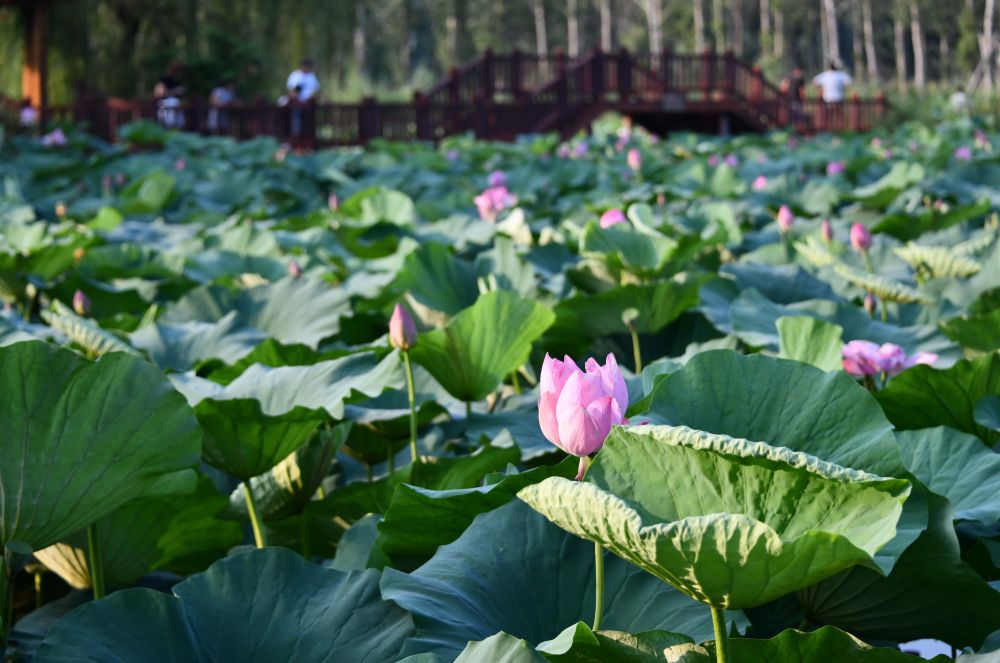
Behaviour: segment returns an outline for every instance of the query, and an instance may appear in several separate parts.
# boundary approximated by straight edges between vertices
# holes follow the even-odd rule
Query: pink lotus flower
[[[955,151],[953,157],[958,161],[970,161],[972,158],[972,153],[971,149],[967,146],[959,146]]]
[[[303,274],[303,270],[301,266],[297,260],[292,260],[288,266],[288,274],[294,278],[300,278]]]
[[[828,243],[833,242],[834,237],[831,223],[828,219],[824,219],[821,224],[821,235],[824,241]]]
[[[557,149],[557,157],[564,159],[569,159],[571,155],[569,146],[565,145],[560,145]]]
[[[718,166],[721,162],[720,156],[713,154],[708,158],[707,163],[710,167],[714,167]]]
[[[794,222],[794,215],[787,205],[782,205],[779,209],[776,219],[778,225],[781,232],[788,232],[791,228]]]
[[[186,160],[182,158],[179,158],[175,161],[174,166],[175,170],[179,172],[186,170]]]
[[[600,218],[600,228],[608,228],[617,224],[626,223],[627,221],[626,217],[620,209],[613,208],[604,212]]]
[[[589,149],[587,143],[581,142],[577,143],[574,149],[574,153],[577,158],[585,157]]]
[[[507,190],[505,186],[488,187],[480,195],[475,197],[474,201],[482,219],[488,221],[495,221],[500,212],[510,207],[514,206],[517,202],[517,198]]]
[[[992,145],[990,140],[986,133],[979,129],[975,130],[975,137],[974,141],[976,147],[980,149],[987,150],[991,149]]]
[[[600,366],[593,358],[587,360],[584,373],[568,355],[561,361],[551,358],[547,353],[541,372],[539,386],[539,423],[544,436],[557,447],[570,454],[581,457],[580,472],[577,478],[581,478],[586,465],[585,457],[601,448],[613,425],[627,423],[624,414],[628,406],[628,393],[623,377],[613,354],[608,354],[604,366]]]
[[[739,165],[739,160],[737,156],[732,154],[727,154],[723,161],[726,165],[731,167],[735,167]]]
[[[881,139],[877,137],[873,137],[871,140],[871,146],[875,148],[881,148],[883,143]]]
[[[827,164],[826,170],[827,176],[833,176],[837,175],[841,173],[845,170],[846,166],[845,162],[841,161],[832,161]]]
[[[339,208],[339,199],[336,193],[329,193],[327,201],[329,211],[337,211]]]
[[[506,187],[507,179],[505,172],[501,170],[494,170],[488,176],[488,186],[491,188]]]
[[[45,135],[41,139],[43,146],[48,147],[61,147],[68,144],[68,140],[61,128],[57,128]]]
[[[851,227],[850,232],[850,241],[853,248],[860,253],[864,253],[868,251],[872,243],[872,237],[870,232],[864,224],[855,222]]]
[[[389,322],[389,340],[392,347],[403,350],[409,350],[417,343],[417,330],[413,319],[407,310],[399,304],[396,304]]]
[[[757,191],[761,191],[766,189],[768,183],[767,178],[763,175],[759,175],[753,182],[751,186],[753,190]]]
[[[628,166],[632,171],[637,173],[641,170],[642,158],[640,151],[636,148],[632,148],[627,151],[626,161]]]
[[[919,352],[909,357],[903,348],[895,344],[887,343],[880,346],[869,341],[855,340],[844,345],[842,349],[842,359],[844,371],[855,377],[873,376],[883,372],[892,377],[906,369],[919,364],[932,365],[938,358],[937,354],[923,352]]]
[[[87,315],[91,309],[91,302],[88,296],[81,290],[77,289],[73,295],[72,304],[73,309],[76,314],[82,316]]]

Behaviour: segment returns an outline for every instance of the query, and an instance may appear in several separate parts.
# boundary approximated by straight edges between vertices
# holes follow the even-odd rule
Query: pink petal
[[[542,393],[539,399],[538,411],[539,413],[539,424],[543,434],[548,440],[558,447],[561,447],[559,435],[559,430],[556,415],[557,394],[551,393]]]
[[[620,369],[617,363],[616,358],[611,352],[606,357],[605,365],[599,369],[601,375],[605,393],[613,397],[617,402],[620,408],[627,409],[628,405],[628,394],[627,387]]]
[[[585,456],[598,449],[603,443],[606,433],[602,435],[598,424],[585,407],[575,404],[571,404],[566,407],[559,407],[558,414],[560,444],[558,446],[568,453],[578,456]]]
[[[579,372],[575,372],[570,375],[558,396],[557,409],[557,418],[561,425],[565,414],[570,414],[578,407],[585,407],[594,401],[605,396],[601,383],[600,375]]]

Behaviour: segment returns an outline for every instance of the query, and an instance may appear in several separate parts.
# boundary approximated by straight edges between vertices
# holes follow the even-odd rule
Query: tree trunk
[[[784,47],[785,43],[784,36],[784,15],[781,9],[777,8],[774,14],[774,56],[779,59],[784,57]]]
[[[919,90],[925,89],[926,85],[926,64],[925,41],[919,9],[915,0],[910,0],[909,5],[911,38],[914,57],[914,81],[915,87]]]
[[[566,0],[567,26],[567,50],[569,57],[576,58],[579,54],[579,39],[577,9],[577,0]]]
[[[908,72],[904,37],[905,31],[903,20],[899,12],[896,11],[893,19],[894,29],[894,38],[895,60],[897,79],[898,86],[902,89],[906,89],[908,81]]]
[[[608,52],[613,49],[611,0],[600,0],[599,10],[600,16],[600,44],[603,51]]]
[[[663,50],[662,15],[662,0],[644,0],[643,7],[646,14],[648,27],[649,49],[651,54],[659,53]]]
[[[744,54],[744,34],[745,30],[744,23],[743,0],[730,0],[731,32],[732,36],[731,39],[732,47],[736,54],[741,58]]]
[[[355,21],[352,36],[355,66],[359,74],[362,83],[366,85],[368,80],[366,56],[367,48],[366,42],[365,7],[363,2],[357,0],[355,3]]]
[[[820,54],[821,67],[825,67],[825,63],[829,61],[829,39],[828,16],[821,4],[819,11],[821,44],[820,45]]]
[[[825,15],[825,21],[827,29],[828,43],[827,58],[839,64],[841,61],[841,55],[839,45],[838,27],[835,0],[822,0],[822,8]]]
[[[771,32],[771,21],[770,0],[759,0],[760,43],[760,49],[761,55],[767,55],[772,49],[773,44]]]
[[[536,52],[538,56],[543,57],[548,54],[547,27],[544,4],[543,0],[533,0],[532,9],[534,21]]]
[[[725,27],[725,20],[722,0],[713,0],[712,9],[712,30],[713,34],[714,48],[718,53],[726,50]]]
[[[861,4],[863,21],[864,41],[868,76],[872,81],[877,81],[879,76],[877,57],[875,47],[873,23],[872,19],[871,0],[861,0]]]
[[[864,69],[862,68],[863,54],[863,39],[862,34],[863,30],[862,25],[860,8],[856,0],[854,0],[850,6],[851,17],[852,69],[856,77],[863,80],[863,75]]]
[[[984,11],[983,31],[979,38],[980,46],[980,62],[978,68],[980,70],[981,80],[987,90],[993,90],[994,78],[993,74],[994,68],[993,48],[994,40],[993,30],[995,7],[994,0],[986,0]]]
[[[693,10],[694,18],[694,26],[695,52],[700,53],[705,50],[706,46],[705,31],[705,13],[704,0],[694,0]]]
[[[946,85],[950,86],[952,82],[951,53],[950,43],[946,34],[943,31],[939,36],[939,77]]]

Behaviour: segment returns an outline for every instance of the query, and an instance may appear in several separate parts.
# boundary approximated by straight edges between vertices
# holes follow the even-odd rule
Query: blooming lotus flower
[[[726,165],[731,167],[735,167],[739,165],[739,160],[737,156],[732,154],[727,154],[723,161]]]
[[[396,304],[389,322],[389,340],[392,347],[403,350],[408,350],[415,346],[417,339],[417,330],[413,319],[407,310],[399,304]]]
[[[767,178],[763,175],[759,175],[753,182],[751,186],[753,190],[757,191],[761,191],[766,189],[768,183]]]
[[[91,308],[91,301],[82,290],[77,289],[73,295],[72,304],[73,309],[76,314],[82,316],[88,314]]]
[[[627,219],[623,212],[619,209],[612,208],[604,212],[600,218],[600,228],[608,228],[617,224],[626,223]]]
[[[795,216],[787,205],[782,205],[779,209],[776,219],[778,226],[782,233],[787,232],[792,228]]]
[[[938,356],[932,353],[920,352],[908,357],[904,349],[895,344],[887,343],[880,346],[869,341],[855,340],[844,345],[842,349],[843,368],[849,374],[855,377],[873,376],[880,373],[885,373],[890,376],[894,376],[906,369],[919,364],[932,364],[937,360]]]
[[[841,161],[832,161],[827,164],[826,170],[827,176],[834,176],[841,173],[845,170],[846,166],[845,162]]]
[[[299,278],[303,275],[303,270],[301,266],[297,260],[292,260],[288,266],[288,274],[294,278]]]
[[[872,243],[872,237],[870,232],[864,224],[855,222],[851,227],[850,232],[850,241],[853,248],[860,253],[867,252]]]
[[[57,128],[45,135],[41,139],[43,146],[48,147],[60,147],[68,144],[68,140],[61,128]]]
[[[833,242],[834,237],[831,223],[829,219],[824,219],[821,224],[821,235],[824,241],[828,243]]]
[[[561,362],[546,355],[541,372],[539,386],[539,423],[544,436],[557,447],[570,454],[581,457],[579,480],[586,465],[585,457],[601,448],[612,427],[626,421],[624,415],[628,405],[628,393],[623,377],[613,354],[608,354],[603,367],[592,358],[587,360],[584,373],[568,355]]]
[[[709,166],[714,167],[718,166],[722,162],[719,156],[715,154],[709,156],[707,162]]]
[[[480,195],[475,197],[474,201],[482,219],[488,221],[495,221],[499,213],[517,203],[517,198],[507,190],[506,186],[499,186],[495,187],[490,187],[483,191]]]
[[[970,161],[972,158],[972,153],[971,149],[967,146],[960,146],[955,150],[954,154],[954,158],[959,161]]]
[[[586,142],[580,142],[575,145],[574,149],[574,153],[577,158],[585,157],[588,152],[589,148]]]
[[[637,173],[641,170],[642,158],[640,151],[636,148],[632,148],[627,151],[626,161],[628,166],[632,171]]]
[[[492,188],[501,187],[506,187],[507,181],[505,172],[501,170],[495,170],[488,175],[488,186]]]

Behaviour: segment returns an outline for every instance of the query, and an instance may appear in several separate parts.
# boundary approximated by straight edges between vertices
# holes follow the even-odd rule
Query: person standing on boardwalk
[[[313,69],[313,60],[306,58],[301,61],[300,66],[289,75],[286,84],[289,98],[290,114],[290,126],[293,143],[296,148],[312,147],[312,139],[314,135],[314,120],[315,98],[320,89],[320,83]]]

